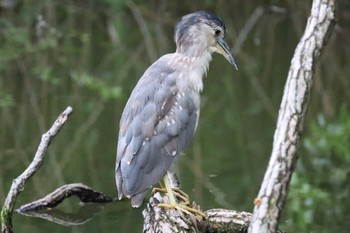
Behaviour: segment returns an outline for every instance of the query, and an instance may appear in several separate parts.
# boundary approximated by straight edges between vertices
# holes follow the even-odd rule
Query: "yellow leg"
[[[180,204],[186,205],[190,205],[189,196],[185,192],[178,188],[171,188],[173,192],[174,196],[175,196],[179,199],[182,200]],[[167,189],[162,187],[160,188],[155,187],[155,188],[152,189],[152,194],[156,193],[157,192],[163,193],[167,193]]]
[[[205,218],[206,217],[204,213],[200,211],[190,207],[190,202],[187,194],[185,193],[181,190],[177,188],[172,188],[169,181],[168,175],[165,175],[163,181],[164,179],[165,188],[168,195],[169,200],[169,204],[162,203],[158,204],[159,207],[166,208],[171,208],[176,209],[183,212],[187,214],[191,213],[196,214]],[[180,203],[179,204],[176,200],[175,196],[178,197],[184,201]],[[162,192],[165,190],[163,189],[159,189],[157,190]]]
[[[152,195],[158,192],[162,193],[166,193],[166,189],[162,187],[158,188],[159,187],[154,187],[152,190]]]

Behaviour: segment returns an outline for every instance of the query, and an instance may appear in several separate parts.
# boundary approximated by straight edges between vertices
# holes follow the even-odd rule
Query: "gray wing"
[[[124,195],[132,199],[132,205],[136,207],[140,206],[147,190],[157,183],[162,178],[181,152],[185,149],[191,140],[196,127],[198,114],[199,99],[199,95],[189,90],[178,90],[176,83],[176,75],[172,70],[162,66],[159,62],[152,65],[141,78],[132,93],[125,107],[120,123],[120,128],[118,142],[116,169],[116,182],[120,199]]]

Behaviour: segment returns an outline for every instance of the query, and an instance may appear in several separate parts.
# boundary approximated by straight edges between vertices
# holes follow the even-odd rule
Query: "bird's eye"
[[[215,36],[219,36],[221,34],[221,30],[219,29],[215,29]]]

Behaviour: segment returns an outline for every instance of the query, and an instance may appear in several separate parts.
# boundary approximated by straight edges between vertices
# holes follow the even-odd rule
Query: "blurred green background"
[[[234,52],[239,63],[239,71],[235,71],[222,56],[214,55],[205,83],[200,121],[196,134],[184,157],[180,159],[176,169],[184,190],[204,209],[221,208],[249,211],[253,211],[253,201],[257,194],[269,159],[277,115],[292,55],[305,27],[312,1],[276,0],[234,1],[175,1],[159,0],[143,1],[107,0],[45,1],[21,0],[0,0],[0,200],[1,206],[13,180],[25,169],[32,159],[41,138],[59,114],[68,106],[73,106],[74,113],[50,147],[43,167],[29,182],[17,202],[17,206],[39,198],[63,184],[81,182],[112,196],[116,196],[114,176],[116,141],[120,115],[133,87],[146,68],[160,56],[174,51],[173,33],[175,24],[182,15],[199,10],[211,11],[224,19],[227,29],[226,40]],[[338,1],[337,23],[315,71],[315,79],[299,152],[299,159],[281,221],[281,228],[289,232],[350,232],[350,118],[349,114],[350,96],[350,1]],[[41,219],[14,214],[14,232],[140,232],[142,228],[142,209],[132,209],[128,199],[108,205],[98,206],[91,213],[95,215],[83,224],[64,226]],[[61,207],[66,212],[75,212],[80,208],[76,200],[70,200]]]

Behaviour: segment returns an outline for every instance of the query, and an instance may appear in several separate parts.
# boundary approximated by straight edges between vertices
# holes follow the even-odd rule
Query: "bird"
[[[163,179],[170,201],[172,208],[178,208],[180,204],[175,200],[168,176],[173,166],[190,143],[198,124],[200,109],[200,96],[203,89],[203,77],[206,76],[213,53],[218,53],[224,56],[233,67],[238,70],[236,60],[224,39],[226,30],[223,20],[214,14],[206,11],[199,11],[182,16],[175,28],[174,38],[176,45],[176,51],[162,56],[145,71],[132,91],[123,111],[119,125],[115,173],[116,184],[119,199],[126,197],[130,199],[132,207],[140,207],[148,190]]]

